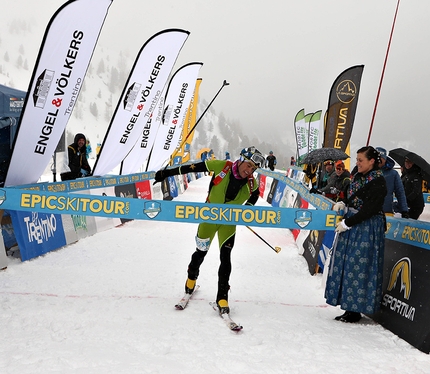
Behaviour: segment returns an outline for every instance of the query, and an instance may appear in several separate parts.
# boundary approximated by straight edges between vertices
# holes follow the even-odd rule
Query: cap
[[[345,163],[344,165],[343,161],[339,160],[335,163],[336,168],[340,167],[344,169],[345,167]]]
[[[387,158],[387,153],[386,149],[385,149],[381,147],[376,147],[375,149],[379,152],[381,159],[382,157],[385,161]]]
[[[332,160],[326,160],[325,162],[324,160],[324,165],[334,165],[334,161]]]

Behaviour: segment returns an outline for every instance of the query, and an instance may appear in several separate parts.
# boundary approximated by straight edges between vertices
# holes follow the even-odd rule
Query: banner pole
[[[385,58],[382,71],[376,99],[374,108],[371,121],[369,132],[366,145],[367,146],[369,145],[370,141],[371,134],[376,113],[378,103],[381,89],[385,71],[387,61],[394,29],[397,15],[399,6],[400,0],[398,0],[394,17],[391,30],[388,44]]]
[[[185,143],[196,127],[207,111],[219,94],[224,87],[224,86],[228,86],[229,84],[225,79],[221,87],[211,101],[203,112],[198,119],[185,138],[180,145],[176,148],[174,153],[169,157],[172,161],[176,155],[181,148]],[[167,164],[165,168],[167,168]]]

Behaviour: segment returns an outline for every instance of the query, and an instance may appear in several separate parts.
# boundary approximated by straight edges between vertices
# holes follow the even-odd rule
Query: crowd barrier
[[[385,244],[383,298],[380,311],[370,317],[392,332],[420,350],[428,354],[430,350],[430,325],[427,319],[430,314],[430,301],[427,292],[430,286],[430,223],[417,220],[387,217],[387,227]],[[263,170],[260,177],[264,182],[268,191],[266,199],[270,203],[289,207],[294,205],[313,209],[324,209],[327,205],[321,203],[321,197],[316,200],[301,183],[303,179],[303,173],[300,168],[290,168],[286,173],[292,180],[286,183],[284,174]],[[292,230],[298,247],[308,263],[310,273],[322,272],[326,255],[333,242],[334,232],[330,230],[325,231],[305,230]],[[424,198],[426,205],[425,212],[429,210],[430,194],[425,193]],[[330,207],[333,205],[327,202]]]
[[[430,353],[430,328],[426,318],[430,310],[430,302],[426,294],[429,282],[430,246],[430,224],[426,222],[387,217],[386,247],[384,269],[384,292],[381,310],[372,318],[391,331],[425,353]],[[22,261],[28,260],[77,241],[83,238],[122,224],[129,219],[78,215],[41,213],[9,210],[2,221],[3,242],[7,249],[18,246]],[[202,175],[192,173],[182,176],[170,177],[163,182],[155,185],[151,183],[154,173],[142,173],[128,176],[112,176],[54,183],[44,183],[19,187],[31,190],[50,192],[83,193],[92,195],[153,200],[172,200],[187,189],[189,183]],[[311,194],[303,183],[303,173],[301,169],[292,167],[285,173],[273,172],[266,170],[259,170],[260,195],[273,207],[298,208],[304,211],[320,210],[332,211],[333,202],[321,195]],[[332,244],[334,235],[333,229],[321,230],[308,230],[305,225],[291,230],[293,234],[300,252],[306,259],[310,274],[322,272],[328,251]],[[2,267],[2,259],[0,255],[0,270]],[[427,193],[426,202],[430,201]]]
[[[1,222],[4,249],[0,248],[0,252],[14,252],[14,256],[26,261],[75,242],[81,239],[123,224],[128,219],[93,216],[77,214],[60,214],[13,210],[5,210]],[[120,176],[109,176],[97,178],[83,178],[76,180],[51,183],[41,183],[19,186],[19,190],[39,191],[49,193],[80,193],[98,196],[108,196],[124,198],[151,199],[163,199],[163,196],[181,193],[185,190],[190,180],[200,177],[199,173],[193,174],[181,181],[177,178],[176,191],[166,192],[169,187],[165,183],[153,185],[151,180],[155,177],[153,172]],[[0,269],[6,267],[7,259],[0,255]],[[0,195],[0,204],[4,198]]]

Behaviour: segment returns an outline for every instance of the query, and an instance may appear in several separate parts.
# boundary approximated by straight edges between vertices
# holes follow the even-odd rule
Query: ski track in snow
[[[0,373],[11,373],[185,373],[429,373],[430,357],[366,317],[358,324],[346,324],[332,320],[341,310],[325,304],[320,275],[310,276],[304,258],[299,254],[289,230],[254,227],[258,233],[273,246],[279,246],[283,249],[277,254],[245,227],[238,226],[235,247],[232,253],[233,269],[231,279],[230,305],[232,319],[245,327],[240,334],[230,332],[208,303],[215,299],[219,261],[217,239],[213,244],[202,266],[198,283],[201,287],[184,311],[173,308],[183,294],[187,266],[195,247],[194,238],[197,225],[151,221],[134,221],[85,239],[56,251],[26,262],[10,258],[7,271],[0,272],[0,326],[2,334],[0,345]],[[209,177],[192,182],[189,189],[177,200],[204,201]],[[259,204],[267,205],[261,198]]]

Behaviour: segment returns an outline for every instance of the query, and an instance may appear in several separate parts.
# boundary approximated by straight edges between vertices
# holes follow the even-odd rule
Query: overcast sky
[[[245,0],[185,0],[181,2],[170,0],[154,2],[139,0],[113,0],[94,57],[98,48],[110,48],[112,52],[127,51],[134,59],[142,45],[155,33],[166,28],[182,28],[191,32],[178,60],[177,67],[192,61],[200,61],[204,63],[200,73],[202,79],[201,96],[210,102],[225,79],[229,82],[213,105],[218,113],[222,112],[226,118],[239,120],[244,130],[249,129],[251,136],[255,133],[264,141],[267,132],[282,133],[286,136],[294,137],[293,123],[295,114],[302,108],[308,113],[327,109],[329,90],[336,77],[348,67],[364,64],[364,68],[351,148],[354,157],[355,150],[366,143],[396,7],[398,0],[312,0],[290,1],[269,0],[263,1]],[[427,116],[430,76],[429,40],[430,36],[430,0],[401,0],[370,144],[390,149],[400,146],[414,150],[430,161],[430,150],[427,146]],[[33,18],[33,34],[23,42],[27,50],[34,47],[36,56],[47,22],[64,0],[43,0],[43,6],[33,0],[20,0],[13,10],[10,1],[1,0],[3,20],[16,17]]]

